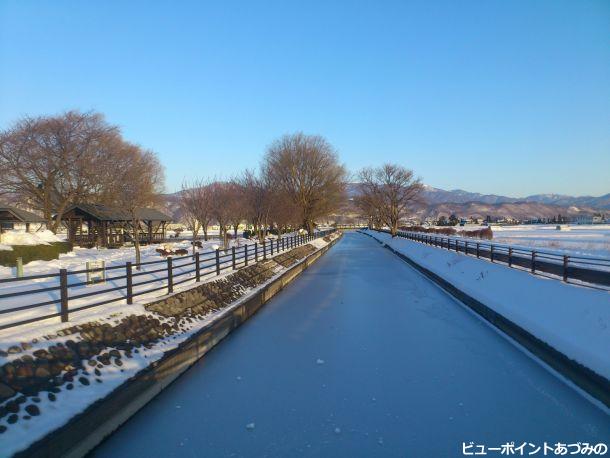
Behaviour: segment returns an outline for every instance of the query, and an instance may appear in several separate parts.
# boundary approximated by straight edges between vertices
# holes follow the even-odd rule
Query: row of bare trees
[[[159,204],[164,185],[163,167],[154,153],[124,140],[118,127],[107,123],[100,113],[71,111],[56,116],[28,117],[22,119],[0,134],[0,198],[17,202],[44,215],[49,228],[56,232],[68,207],[77,203],[97,203],[119,207],[132,215],[137,262],[139,262],[139,233],[138,208]],[[346,199],[347,174],[334,149],[323,137],[296,133],[279,138],[269,146],[258,170],[248,170],[228,180],[199,179],[184,184],[180,196],[183,217],[196,238],[201,231],[207,240],[208,227],[214,223],[218,225],[226,245],[230,230],[236,235],[240,224],[245,223],[261,241],[271,227],[279,232],[303,228],[312,233],[316,221],[341,212]],[[420,180],[414,178],[413,172],[398,165],[388,164],[381,167],[363,169],[358,176],[358,192],[354,200],[361,213],[376,227],[387,225],[395,235],[400,221],[416,202],[422,187]]]
[[[200,227],[205,231],[211,221],[218,223],[222,239],[227,247],[228,232],[231,228],[236,236],[240,223],[246,223],[262,242],[268,229],[275,228],[279,233],[304,227],[310,234],[314,227],[314,223],[322,218],[343,211],[346,198],[346,173],[331,146],[321,137],[298,134],[283,136],[268,148],[259,172],[247,170],[238,176],[226,181],[197,181],[184,184],[181,195],[181,207],[186,221],[193,230],[193,238],[197,237]],[[392,235],[396,235],[400,222],[422,202],[420,198],[423,187],[420,179],[415,177],[413,171],[396,164],[386,164],[376,168],[363,168],[357,176],[357,192],[353,200],[361,215],[367,218],[371,227],[379,228],[386,226],[390,228]]]
[[[268,148],[259,171],[247,170],[233,178],[225,181],[211,180],[200,180],[184,183],[181,193],[181,207],[186,222],[193,230],[195,239],[200,229],[204,230],[210,221],[217,222],[226,247],[229,229],[236,235],[240,224],[245,223],[261,241],[271,227],[281,233],[301,227],[312,233],[316,221],[329,215],[340,207],[345,198],[346,170],[339,162],[336,152],[324,138],[298,133],[281,137]]]

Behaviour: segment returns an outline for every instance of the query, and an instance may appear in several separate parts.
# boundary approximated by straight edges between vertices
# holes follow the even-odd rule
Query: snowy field
[[[86,268],[86,261],[97,261],[104,260],[107,268],[114,265],[124,265],[127,261],[135,262],[135,251],[133,247],[125,247],[113,249],[97,248],[87,248],[75,247],[72,252],[59,255],[59,259],[50,261],[34,261],[24,265],[24,275],[28,276],[52,273],[57,273],[62,267],[69,270],[80,270]],[[191,249],[190,240],[180,240],[172,243],[147,245],[141,247],[142,262],[148,262],[163,259],[155,250],[159,248],[167,247],[172,250],[181,249]],[[0,279],[15,277],[15,268],[0,266]],[[201,252],[213,250],[219,246],[219,240],[212,240],[207,242],[202,242],[203,248]],[[230,241],[230,246],[241,246],[255,242],[255,240],[238,239]]]
[[[562,230],[557,230],[555,225],[521,225],[517,226],[492,226],[494,243],[509,244],[552,251],[566,251],[576,255],[583,255],[610,258],[610,225],[561,225]]]

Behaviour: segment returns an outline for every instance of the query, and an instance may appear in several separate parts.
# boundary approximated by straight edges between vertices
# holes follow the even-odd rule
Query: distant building
[[[598,214],[590,215],[580,215],[575,218],[574,221],[577,224],[603,224],[606,220],[605,215],[604,215],[600,213],[596,213]]]

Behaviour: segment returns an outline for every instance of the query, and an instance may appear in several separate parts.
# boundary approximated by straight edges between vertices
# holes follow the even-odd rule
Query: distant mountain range
[[[588,196],[581,196],[577,197],[573,196],[556,194],[538,194],[529,196],[522,198],[518,198],[492,194],[484,194],[457,189],[449,191],[426,185],[422,194],[423,199],[428,205],[445,204],[464,204],[469,202],[484,204],[530,203],[537,203],[557,206],[562,207],[586,207],[590,209],[605,210],[610,210],[610,193],[598,197]],[[348,194],[352,197],[357,194],[357,183],[348,183]]]
[[[417,216],[422,219],[429,217],[436,218],[453,214],[463,217],[484,218],[488,216],[495,218],[511,218],[522,220],[541,218],[552,218],[560,214],[569,217],[592,215],[599,212],[606,213],[610,210],[610,193],[599,197],[587,196],[578,197],[554,194],[543,194],[533,195],[523,198],[519,198],[490,194],[475,193],[457,189],[449,191],[425,185],[422,195],[422,202],[414,209]],[[349,183],[348,188],[348,193],[351,198],[357,194],[357,183]]]
[[[598,197],[588,196],[582,196],[578,197],[556,194],[538,194],[529,196],[522,198],[516,198],[491,194],[483,194],[461,190],[460,189],[448,191],[426,185],[423,195],[428,204],[451,203],[462,203],[474,202],[486,204],[524,203],[537,203],[560,206],[561,207],[587,207],[595,209],[602,209],[606,210],[610,209],[610,193]]]

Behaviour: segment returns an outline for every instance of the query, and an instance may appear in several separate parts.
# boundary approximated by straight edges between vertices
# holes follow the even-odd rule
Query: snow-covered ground
[[[561,225],[562,230],[557,230],[555,225],[520,225],[518,226],[492,226],[494,243],[502,243],[518,245],[531,248],[566,251],[573,254],[595,256],[610,258],[610,225]]]
[[[126,282],[124,278],[126,261],[135,262],[134,248],[125,247],[116,249],[89,249],[76,247],[72,252],[60,255],[59,259],[50,261],[33,261],[24,266],[25,277],[39,275],[54,275],[47,278],[1,283],[2,279],[15,277],[15,268],[0,266],[0,295],[30,291],[35,293],[5,298],[0,297],[0,311],[12,308],[59,299],[59,290],[36,292],[36,290],[59,287],[58,269],[66,269],[70,272],[86,270],[86,261],[106,261],[106,284],[84,285],[69,288],[69,297],[96,291],[103,291],[118,287],[125,287]],[[167,285],[167,274],[162,270],[167,267],[162,263],[144,265],[141,271],[134,270],[134,294]],[[59,305],[57,303],[0,315],[0,325],[34,318],[59,312]],[[112,299],[117,299],[114,306],[120,306],[124,303],[125,290],[107,291],[91,297],[69,299],[69,307],[71,311],[81,306]],[[141,251],[141,261],[145,263],[164,259],[154,250],[164,247],[172,249],[188,249],[190,255],[192,249],[188,239],[169,244],[142,246]],[[214,275],[215,269],[212,258],[219,243],[217,239],[202,243],[202,248],[198,250],[200,254],[202,275]],[[189,257],[185,259],[176,259],[173,264],[175,283],[185,278],[180,275],[194,269],[192,259]],[[87,278],[85,271],[77,274],[68,274],[68,285],[85,282]],[[238,238],[230,241],[230,245],[238,247],[254,244],[258,240]],[[163,289],[159,291],[143,294],[140,298],[154,298],[166,293]],[[177,287],[175,291],[191,286],[194,282],[194,274],[190,273],[193,279]],[[157,280],[148,284],[139,286],[135,284],[151,280]],[[223,259],[223,265],[231,264],[230,257]],[[249,258],[253,258],[254,254],[250,251]],[[275,239],[275,235],[268,238]]]
[[[564,354],[610,380],[610,293],[569,284],[555,280],[533,275],[527,272],[477,259],[460,253],[451,252],[401,238],[392,238],[389,234],[367,231],[379,240],[406,255],[414,261],[445,279],[458,288],[509,319]]]
[[[227,313],[265,285],[247,291],[238,301],[220,311],[211,313],[202,320],[184,321],[183,331],[161,340],[150,348],[140,347],[130,357],[126,357],[125,352],[120,350],[123,365],[119,367],[111,365],[100,368],[101,373],[98,377],[102,382],[84,385],[75,381],[73,390],[62,389],[52,401],[40,393],[38,405],[43,414],[9,426],[5,418],[0,419],[0,425],[10,427],[0,435],[0,457],[10,456],[60,426],[95,401],[104,397],[118,386],[148,365],[162,357],[165,352],[174,348],[221,314]],[[130,315],[147,315],[166,321],[163,317],[145,309],[144,305],[154,296],[164,296],[163,290],[150,296],[139,296],[133,305],[111,304],[92,309],[85,313],[72,316],[69,323],[37,322],[27,325],[0,331],[0,350],[25,342],[32,341],[30,349],[18,353],[0,357],[0,366],[14,359],[33,354],[37,350],[44,349],[53,344],[78,339],[75,335],[61,336],[61,329],[92,321],[113,324]],[[176,288],[175,292],[186,289],[194,284],[190,282]],[[320,248],[328,244],[319,238],[315,243],[316,247]],[[285,269],[277,265],[274,278],[281,274]],[[222,275],[229,275],[233,271],[227,270]],[[212,274],[211,279],[221,278]]]
[[[45,230],[34,232],[27,232],[23,230],[12,230],[4,233],[0,234],[0,250],[12,250],[12,245],[48,245],[49,243],[62,241],[64,239],[59,237],[49,230]]]

